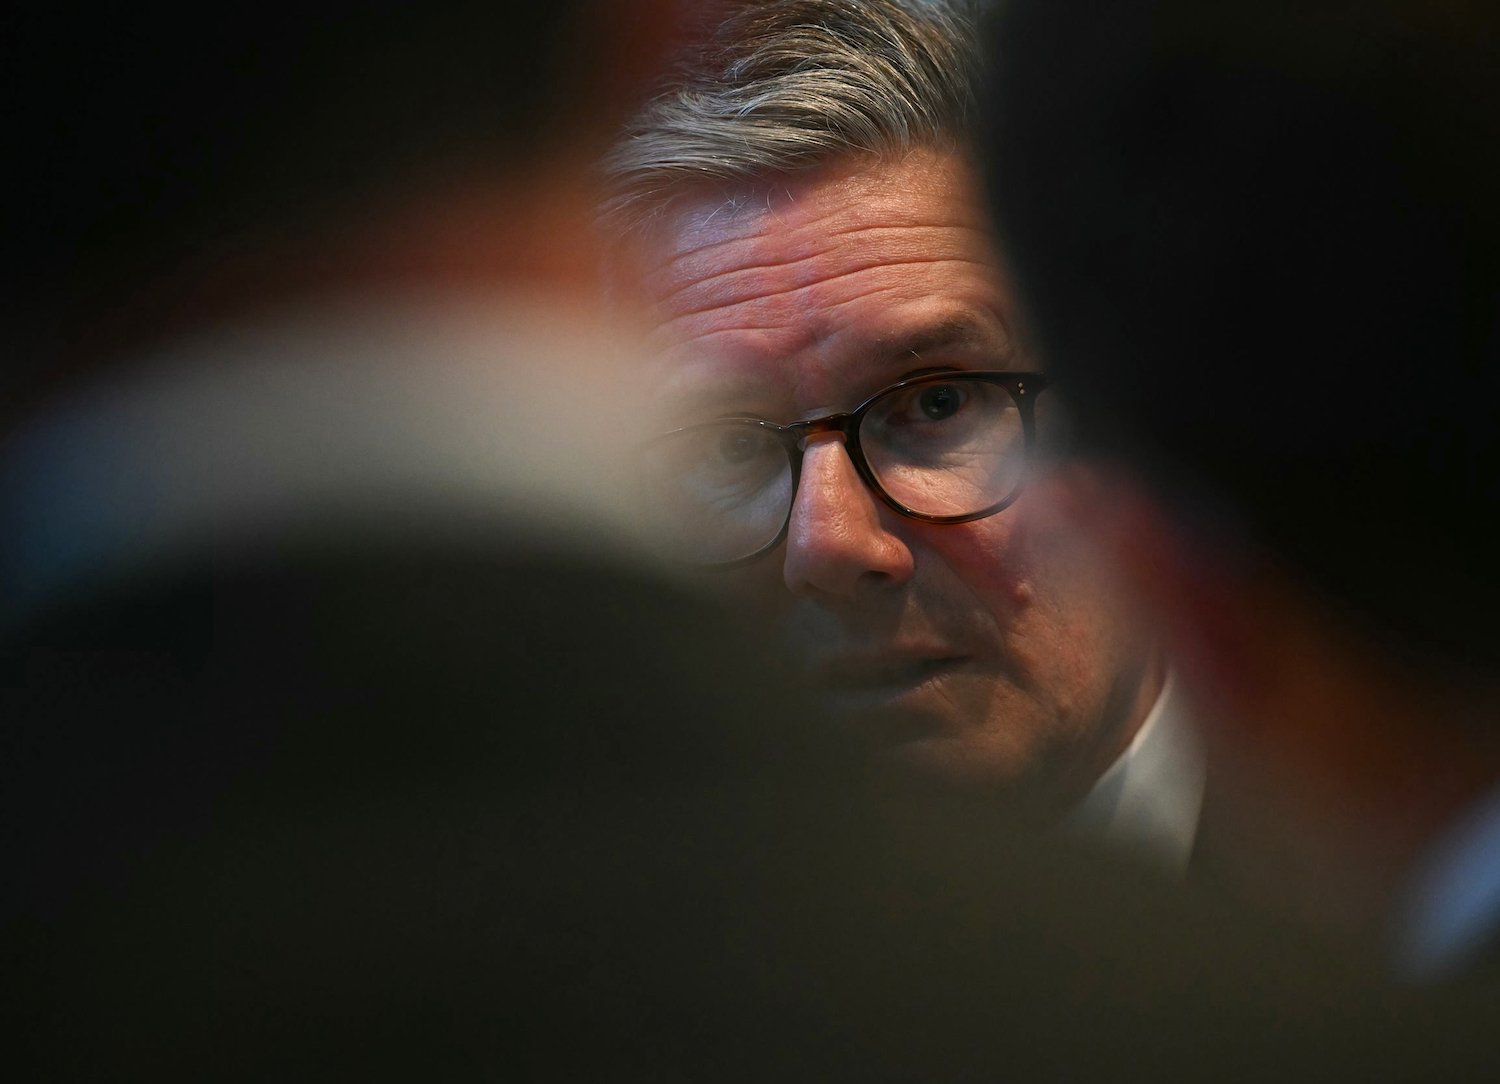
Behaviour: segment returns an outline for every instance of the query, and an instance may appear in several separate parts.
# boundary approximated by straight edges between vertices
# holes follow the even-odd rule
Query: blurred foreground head
[[[177,547],[255,536],[268,522],[364,509],[410,524],[442,504],[460,514],[511,502],[519,530],[565,506],[593,522],[616,504],[606,473],[630,438],[607,377],[629,339],[609,332],[595,297],[591,164],[616,113],[639,94],[676,16],[672,4],[531,4],[379,1],[310,9],[289,3],[185,14],[179,5],[149,4],[79,13],[39,4],[17,12],[1,70],[19,109],[12,135],[19,193],[9,204],[2,301],[9,353],[0,398],[0,492],[18,525],[3,542],[7,607],[26,606],[109,565]]]
[[[281,3],[199,12],[160,2],[82,11],[29,3],[14,13],[0,68],[8,100],[18,103],[10,129],[13,199],[7,203],[0,312],[8,343],[0,420],[4,424],[77,377],[172,336],[234,316],[250,316],[300,298],[361,289],[568,292],[587,298],[594,256],[588,240],[590,169],[597,143],[651,74],[676,12],[671,2],[619,5],[577,0],[554,4],[378,1],[306,7]]]
[[[1301,4],[1293,11],[1243,5],[1012,5],[997,41],[995,184],[1006,235],[1026,273],[1024,289],[1055,364],[1071,376],[1078,397],[1106,422],[1086,433],[1130,454],[1163,488],[1220,499],[1237,524],[1329,595],[1406,646],[1486,667],[1500,660],[1500,631],[1488,617],[1500,592],[1485,523],[1496,499],[1495,389],[1500,385],[1500,225],[1495,18],[1487,4]]]
[[[992,187],[1025,302],[1048,359],[1087,419],[1081,429],[1093,452],[1123,467],[1116,491],[1099,509],[1146,592],[1165,608],[1183,655],[1231,728],[1234,761],[1274,763],[1279,782],[1260,796],[1268,821],[1277,795],[1318,806],[1343,840],[1327,870],[1382,867],[1386,882],[1496,776],[1500,580],[1490,525],[1500,492],[1500,140],[1500,21],[1492,4],[1383,3],[1009,3],[994,28]],[[1151,499],[1136,502],[1130,479],[1143,480]]]

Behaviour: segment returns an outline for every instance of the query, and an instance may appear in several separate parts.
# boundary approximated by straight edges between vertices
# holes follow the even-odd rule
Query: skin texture
[[[1075,802],[1127,744],[1155,699],[1161,676],[1149,638],[1141,634],[1071,515],[1085,480],[1070,468],[1039,472],[1015,506],[987,519],[964,525],[933,525],[902,518],[861,484],[837,434],[809,442],[786,542],[750,567],[710,574],[767,619],[825,692],[830,713],[922,778],[977,788],[1047,820]],[[748,193],[694,192],[674,206],[644,248],[641,276],[656,360],[648,385],[668,427],[733,413],[784,422],[852,408],[878,388],[930,369],[1035,368],[1018,349],[1002,270],[966,161],[953,153],[921,149],[894,161],[841,161]]]

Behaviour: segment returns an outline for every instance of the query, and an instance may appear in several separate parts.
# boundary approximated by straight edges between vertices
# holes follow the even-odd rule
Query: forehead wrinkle
[[[746,305],[757,305],[812,289],[821,294],[827,289],[854,277],[889,269],[922,265],[971,264],[983,268],[994,268],[990,263],[948,255],[874,258],[831,275],[817,275],[805,281],[797,281],[779,288],[733,295],[726,299],[719,297],[724,290],[733,286],[736,279],[757,274],[762,268],[747,268],[707,282],[695,282],[678,291],[678,297],[700,287],[709,296],[703,303],[691,308],[673,307],[672,315],[660,326],[664,332],[680,321]],[[845,301],[831,299],[821,303],[819,308],[831,308],[841,306]],[[881,290],[896,289],[891,286],[877,288]]]
[[[895,239],[888,252],[871,252],[863,266],[902,262],[899,253],[941,244],[943,248],[989,250],[991,246],[987,231],[978,226],[937,219],[924,222],[911,221],[862,225],[836,230],[816,230],[799,246],[794,236],[774,232],[718,240],[671,254],[646,274],[647,284],[666,286],[656,296],[665,303],[696,287],[742,275],[781,269],[790,272],[809,263],[839,255],[845,244],[889,234]],[[762,260],[716,273],[716,269],[738,262],[717,258],[719,250],[733,246],[745,246],[753,252],[758,247],[769,246],[780,253],[776,259]],[[800,280],[803,286],[816,282],[820,277],[813,272]]]
[[[903,278],[866,289],[828,298],[820,308],[826,312],[833,312],[850,305],[858,305],[861,298],[877,294],[895,295],[904,300],[937,299],[938,294],[922,285]],[[974,291],[964,291],[966,296],[985,299],[985,303],[963,302],[961,298],[953,296],[951,289],[942,291],[942,299],[954,303],[957,308],[972,312],[993,308],[995,320],[1003,325],[1005,321],[998,285],[983,280]],[[950,257],[882,264],[882,268],[928,264],[936,268],[950,265],[975,267],[983,271],[992,265],[985,263]],[[838,278],[827,280],[835,282]]]
[[[848,408],[875,388],[867,385],[897,378],[893,366],[931,352],[931,365],[984,363],[1008,353],[1006,274],[981,205],[967,187],[936,184],[930,166],[916,171],[897,166],[861,177],[817,179],[767,206],[726,207],[722,201],[685,205],[646,236],[637,269],[650,264],[649,277],[637,272],[655,316],[650,334],[667,392],[695,409],[730,409],[778,420]]]
[[[683,342],[674,350],[669,349],[666,353],[731,362],[745,355],[759,353],[746,348],[745,340],[753,339],[763,344],[775,338],[773,353],[789,355],[805,349],[817,341],[817,333],[813,329],[793,327],[785,324],[746,325],[736,324],[734,326],[712,329]],[[719,341],[726,338],[730,340],[729,348],[721,351],[710,348]]]

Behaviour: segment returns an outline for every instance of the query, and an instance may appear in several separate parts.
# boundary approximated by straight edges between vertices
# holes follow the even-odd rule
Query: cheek
[[[1122,600],[1115,581],[1105,573],[1096,549],[1071,521],[1047,508],[1039,499],[1026,507],[1018,505],[988,520],[958,527],[936,528],[928,537],[928,558],[945,564],[948,572],[962,587],[969,604],[991,616],[1016,673],[1060,691],[1113,662],[1141,632]]]
[[[1076,477],[1064,470],[1040,479],[1007,514],[1016,513],[1014,540],[1010,548],[1016,563],[1028,570],[1029,582],[1035,592],[1064,614],[1093,615],[1097,620],[1122,612],[1122,580],[1107,557],[1103,542],[1080,516]]]
[[[940,564],[949,576],[964,588],[982,608],[1000,619],[1026,611],[1034,601],[1034,547],[1030,545],[1026,525],[1008,511],[971,524],[930,527],[922,532],[927,561]]]
[[[1113,674],[1130,670],[1150,651],[1153,637],[1134,606],[1127,603],[1122,581],[1097,540],[1064,510],[1071,506],[1040,500],[1028,512],[1013,548],[1017,563],[1028,571],[1025,586],[1032,598],[1030,633],[1049,644],[1053,659],[1051,664],[1061,681],[1069,678],[1086,688],[1106,684]]]

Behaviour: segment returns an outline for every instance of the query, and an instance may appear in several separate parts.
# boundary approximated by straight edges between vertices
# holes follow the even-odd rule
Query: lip
[[[855,749],[859,749],[879,763],[892,756],[902,762],[910,752],[959,738],[972,727],[973,690],[968,687],[976,674],[986,672],[981,659],[956,649],[951,642],[937,638],[856,645],[847,640],[804,655],[810,664],[807,675],[813,682],[828,719]]]
[[[967,665],[969,660],[965,657],[937,650],[918,652],[888,652],[842,656],[825,660],[813,667],[812,677],[838,708],[852,712],[862,712],[902,707],[918,701],[924,692]]]
[[[814,676],[821,685],[831,690],[851,692],[916,685],[962,662],[961,657],[939,653],[925,654],[888,654],[844,657],[827,661],[815,667]]]

